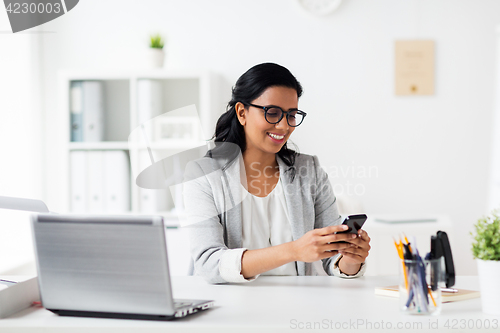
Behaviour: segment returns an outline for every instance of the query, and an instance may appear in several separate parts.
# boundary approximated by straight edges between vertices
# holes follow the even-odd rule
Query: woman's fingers
[[[338,233],[347,229],[348,226],[338,225],[311,230],[295,242],[297,251],[297,260],[301,261],[310,262],[334,256],[339,253],[346,253],[346,259],[352,262],[362,262],[367,256],[370,249],[369,242],[370,239],[365,231],[361,231],[357,234],[347,233]]]
[[[365,231],[360,230],[359,237],[356,239],[351,241],[355,246],[339,250],[339,252],[347,258],[356,262],[363,262],[368,255],[369,251],[371,247],[369,243],[370,239]]]
[[[356,246],[352,246],[354,247],[349,247],[342,249],[339,250],[340,253],[347,253],[355,255],[358,255],[362,257],[366,257],[368,253],[369,252],[364,249]]]
[[[356,238],[360,239],[366,242],[370,242],[370,238],[365,230],[360,229],[357,234],[347,233],[338,233],[348,229],[348,227],[344,225],[333,225],[335,226],[324,227],[326,228],[315,229],[317,232],[317,234],[323,236],[326,242],[333,242],[346,241],[357,244],[357,245],[362,243],[356,240]]]
[[[344,225],[334,225],[326,227],[323,228],[315,229],[318,235],[323,235],[321,236],[329,235],[333,234],[337,232],[340,232],[348,230],[349,227]]]
[[[344,241],[345,242],[350,242],[355,239],[359,237],[358,236],[357,234],[347,233],[341,233],[339,234],[331,234],[323,236],[325,243],[331,243]]]
[[[345,260],[351,263],[361,264],[361,263],[365,262],[371,248],[370,244],[370,238],[367,233],[367,232],[363,230],[359,230],[357,238],[350,241],[350,243],[354,246],[339,250],[338,252],[342,254],[343,258],[340,260]]]
[[[335,242],[337,243],[326,244],[323,246],[321,248],[322,251],[337,251],[346,249],[354,245],[351,244],[346,242]]]
[[[371,240],[366,231],[362,229],[361,228],[358,232],[358,233],[364,241],[369,242]]]
[[[351,243],[356,245],[357,246],[366,250],[370,250],[370,244],[369,246],[370,239],[367,234],[366,231],[362,230],[359,230],[359,233],[355,239],[349,240],[347,240]]]

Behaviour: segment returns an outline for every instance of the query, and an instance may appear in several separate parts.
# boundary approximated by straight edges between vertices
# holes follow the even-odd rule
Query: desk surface
[[[397,277],[393,276],[347,279],[325,276],[303,277],[260,277],[251,283],[222,285],[209,285],[199,277],[173,277],[173,289],[175,298],[215,299],[215,308],[179,320],[167,322],[89,318],[60,317],[42,308],[29,308],[0,322],[1,333],[14,332],[87,332],[90,327],[94,332],[195,332],[203,328],[203,332],[247,332],[313,331],[306,325],[311,325],[324,331],[332,330],[347,331],[402,331],[395,328],[402,324],[405,332],[438,332],[432,325],[438,325],[440,330],[460,331],[461,325],[468,325],[466,331],[498,331],[500,324],[500,318],[481,313],[480,299],[476,299],[444,304],[440,316],[410,316],[399,313],[397,299],[374,295],[374,287],[393,285],[397,283]],[[478,290],[478,280],[476,276],[457,277],[457,288]],[[490,329],[478,328],[489,324]]]

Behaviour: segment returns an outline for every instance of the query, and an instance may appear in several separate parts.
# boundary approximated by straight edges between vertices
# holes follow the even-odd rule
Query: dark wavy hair
[[[299,99],[303,91],[301,85],[288,69],[280,65],[273,63],[262,63],[251,68],[240,76],[232,90],[232,97],[227,106],[226,112],[221,115],[217,122],[215,132],[213,138],[215,142],[229,142],[237,144],[243,153],[246,149],[246,144],[244,128],[238,120],[235,109],[235,105],[239,102],[247,105],[256,99],[269,87],[278,86],[287,87],[296,90]],[[297,152],[287,147],[286,142],[277,154],[284,161],[287,166],[293,168]]]

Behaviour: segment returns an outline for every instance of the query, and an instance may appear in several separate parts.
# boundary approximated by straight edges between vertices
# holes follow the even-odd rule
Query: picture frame
[[[194,141],[199,139],[199,128],[200,130],[199,119],[196,117],[161,117],[155,120],[154,125],[154,140],[157,142],[163,142],[163,143],[183,141]]]

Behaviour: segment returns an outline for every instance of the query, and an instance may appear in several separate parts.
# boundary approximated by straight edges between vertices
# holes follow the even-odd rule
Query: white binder
[[[104,202],[104,170],[103,172],[104,164],[103,157],[104,151],[95,150],[97,151],[87,151],[87,177],[86,181],[88,185],[87,199],[88,205],[88,213],[97,213],[105,211]]]
[[[83,93],[83,141],[90,142],[103,141],[104,137],[104,126],[103,103],[103,95],[102,82],[96,81],[82,81]]]
[[[162,84],[158,81],[147,79],[142,79],[137,82],[138,120],[138,124],[144,124],[149,141],[153,141],[154,135],[154,127],[151,119],[159,115],[162,109],[162,97],[161,92]]]
[[[87,210],[87,174],[86,170],[87,168],[87,158],[85,151],[70,151],[70,177],[71,181],[70,185],[71,201],[71,210],[76,213],[85,213]]]
[[[71,129],[70,127],[71,135],[71,142],[79,142],[83,141],[83,114],[82,85],[82,81],[71,81],[70,96],[71,96],[70,105]]]
[[[129,159],[127,153],[121,150],[114,151],[104,151],[104,207],[106,212],[117,213],[125,212],[130,210],[130,182]]]

